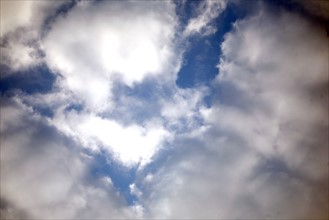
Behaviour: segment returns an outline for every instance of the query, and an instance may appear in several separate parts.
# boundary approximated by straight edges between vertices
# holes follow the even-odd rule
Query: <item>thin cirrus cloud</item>
[[[1,1],[1,72],[0,83],[6,87],[1,93],[1,209],[1,218],[75,219],[88,218],[123,219],[127,218],[200,219],[283,219],[328,218],[328,49],[328,38],[322,24],[309,15],[315,12],[308,4],[300,3],[309,14],[284,4],[263,1],[248,7],[243,1],[212,1],[190,2],[163,1],[147,2],[139,1],[55,2],[5,2]],[[197,50],[189,50],[191,39],[204,41],[218,49],[217,73],[208,80],[183,89],[176,82],[187,58],[197,56]],[[33,85],[15,81],[29,76],[33,79],[40,77],[51,78],[43,91],[28,92]],[[222,42],[214,44],[214,35],[220,30]],[[224,32],[219,24],[233,20],[235,19]],[[14,18],[12,10],[22,12]],[[183,81],[192,76],[184,73]]]

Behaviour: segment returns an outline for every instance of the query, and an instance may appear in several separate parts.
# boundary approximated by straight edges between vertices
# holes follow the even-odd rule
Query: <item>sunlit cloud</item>
[[[49,219],[224,219],[328,219],[328,84],[328,46],[326,5],[294,1],[289,2],[257,1],[251,4],[240,1],[71,1],[65,2],[1,1],[1,73],[0,82],[1,104],[0,118],[1,150],[1,219]]]

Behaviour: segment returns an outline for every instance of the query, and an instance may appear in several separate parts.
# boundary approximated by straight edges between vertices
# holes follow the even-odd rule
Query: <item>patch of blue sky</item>
[[[42,94],[47,93],[51,91],[56,78],[54,74],[50,71],[46,65],[40,65],[33,68],[30,68],[26,70],[20,71],[13,73],[7,74],[3,72],[1,73],[4,75],[0,79],[0,91],[2,95],[12,94],[16,91],[18,91],[29,94],[42,93]],[[5,71],[5,68],[1,68],[2,71]]]
[[[180,0],[174,0],[173,2],[175,3],[176,15],[178,16],[181,26],[181,31],[183,31],[183,30],[188,23],[188,22],[191,17],[195,17],[198,15],[196,10],[198,6],[203,0],[186,1]]]
[[[176,82],[177,85],[182,88],[190,88],[198,86],[207,86],[211,89],[211,94],[205,97],[204,101],[209,108],[211,105],[212,94],[211,81],[217,76],[219,72],[217,67],[221,54],[220,44],[224,39],[225,34],[229,32],[232,28],[232,24],[238,20],[246,16],[248,7],[240,7],[233,3],[229,2],[226,8],[210,25],[214,25],[216,27],[217,31],[213,34],[205,36],[199,35],[195,35],[188,38],[188,47],[184,55],[184,59],[183,64],[178,74]],[[181,16],[183,20],[183,23],[186,23],[184,16]]]
[[[93,155],[94,158],[91,167],[91,175],[95,178],[99,178],[110,177],[114,187],[120,194],[124,198],[128,205],[134,205],[139,203],[138,198],[131,192],[130,187],[131,184],[134,184],[144,192],[148,190],[144,190],[144,186],[143,182],[145,177],[149,174],[153,174],[157,172],[159,168],[160,168],[170,160],[177,152],[177,148],[173,146],[168,142],[163,144],[166,145],[160,149],[153,157],[150,163],[146,165],[143,169],[139,169],[140,164],[136,164],[131,167],[127,167],[121,164],[114,159],[112,155],[110,155],[104,150],[100,150],[100,152]],[[87,152],[87,154],[93,154]],[[172,152],[175,151],[175,154]]]
[[[130,205],[134,205],[137,200],[136,196],[131,193],[129,185],[135,182],[138,165],[131,168],[128,168],[122,165],[115,161],[112,157],[108,156],[108,153],[102,150],[94,156],[93,165],[92,163],[91,172],[92,176],[97,178],[110,177],[113,185],[118,192],[125,198],[126,202]]]
[[[84,105],[79,103],[72,103],[68,105],[65,109],[66,112],[75,111],[79,113],[80,112],[84,109]]]
[[[24,70],[19,71],[12,73],[8,73],[2,72],[3,76],[0,79],[0,90],[1,96],[6,97],[11,97],[23,93],[31,95],[36,94],[45,94],[51,92],[53,88],[56,77],[49,69],[46,65],[40,65],[35,67]],[[54,113],[50,107],[42,105],[33,105],[33,110],[43,116],[49,117],[53,117]],[[1,71],[12,71],[2,66]]]

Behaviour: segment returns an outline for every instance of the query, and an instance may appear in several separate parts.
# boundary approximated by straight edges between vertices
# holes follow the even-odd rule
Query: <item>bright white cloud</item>
[[[121,79],[126,85],[131,86],[142,81],[147,76],[166,74],[168,78],[172,78],[172,70],[176,61],[172,59],[174,51],[172,43],[175,31],[176,20],[173,5],[169,2],[157,2],[147,3],[148,7],[143,2],[110,2],[106,1],[100,3],[82,2],[70,11],[67,16],[58,19],[52,26],[50,31],[43,42],[46,55],[47,64],[62,77],[58,84],[60,88],[73,92],[77,98],[86,102],[88,108],[93,111],[102,111],[111,105],[111,97],[112,81]],[[66,31],[71,29],[73,32]]]
[[[52,121],[57,128],[65,134],[72,137],[85,147],[97,151],[103,148],[107,149],[112,154],[117,161],[122,163],[127,166],[135,165],[139,162],[142,167],[149,162],[154,154],[161,146],[163,141],[167,140],[170,136],[169,132],[159,124],[150,123],[144,126],[134,125],[124,126],[111,119],[102,118],[98,116],[81,113],[81,114],[74,112],[67,113],[66,115],[62,112],[54,117]]]

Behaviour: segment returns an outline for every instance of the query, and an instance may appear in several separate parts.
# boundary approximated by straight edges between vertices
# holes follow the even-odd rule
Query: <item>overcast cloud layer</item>
[[[328,62],[328,35],[324,23],[328,18],[328,5],[292,2],[290,6],[258,0],[248,7],[243,1],[83,1],[79,2],[59,1],[1,1],[1,110],[0,114],[1,154],[1,218],[76,219],[160,218],[165,219],[329,219],[328,182],[329,85]],[[189,65],[189,57],[194,56],[207,61],[207,54],[191,54],[191,48],[204,41],[219,52],[215,75],[206,83],[200,83],[184,89],[176,81],[184,66]],[[223,39],[214,45],[213,37]],[[321,13],[313,7],[322,7]]]

